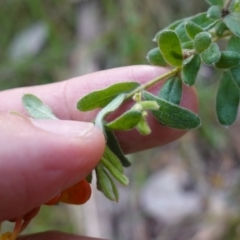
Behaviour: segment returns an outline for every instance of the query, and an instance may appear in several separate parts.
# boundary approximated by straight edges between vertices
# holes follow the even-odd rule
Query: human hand
[[[104,149],[105,142],[103,134],[90,123],[98,111],[93,111],[85,113],[79,112],[76,108],[76,104],[79,98],[90,92],[124,80],[138,81],[142,83],[163,73],[165,69],[147,66],[131,66],[98,72],[69,80],[52,84],[4,91],[0,93],[0,135],[0,174],[1,178],[0,185],[0,195],[1,199],[0,212],[0,222],[6,220],[15,218],[23,215],[47,201],[64,189],[74,184],[87,176],[90,171],[94,168],[100,159]],[[116,134],[125,153],[135,152],[141,150],[162,145],[175,140],[183,135],[186,131],[175,130],[160,125],[150,116],[148,121],[153,131],[149,136],[141,136],[134,130],[126,132],[120,132]],[[45,120],[33,120],[17,115],[7,113],[12,110],[25,113],[20,100],[25,93],[31,93],[39,97],[43,102],[51,107],[55,115],[62,120],[57,121]],[[197,112],[197,98],[194,89],[185,86],[182,98],[181,105],[193,111]],[[83,240],[87,239],[60,233],[49,233],[33,235],[26,239],[58,239],[62,238]]]

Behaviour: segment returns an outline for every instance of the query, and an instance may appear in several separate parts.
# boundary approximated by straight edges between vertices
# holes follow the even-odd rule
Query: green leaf
[[[230,71],[232,75],[232,77],[234,81],[240,89],[240,65],[238,65],[235,67],[230,69]]]
[[[187,85],[190,86],[192,86],[195,82],[198,72],[200,68],[201,62],[200,56],[197,54],[191,59],[192,60],[183,66],[181,74],[183,82]]]
[[[182,82],[180,76],[174,76],[172,77],[166,81],[162,87],[159,92],[158,97],[163,99],[167,101],[178,105],[180,103],[182,94]]]
[[[181,44],[181,48],[184,49],[193,49],[193,41],[187,41],[189,42],[185,42]]]
[[[238,12],[235,12],[231,13],[225,16],[223,20],[224,22],[227,26],[232,32],[235,35],[239,37],[240,37],[240,13]]]
[[[204,13],[200,13],[194,16],[189,18],[189,20],[200,26],[202,28],[207,28],[215,22],[215,20],[208,18],[207,13],[208,12],[202,12]]]
[[[120,173],[123,173],[123,168],[120,160],[117,155],[112,152],[110,148],[106,145],[105,148],[103,156],[103,158],[107,159]]]
[[[125,156],[116,138],[114,134],[111,130],[106,129],[107,145],[110,149],[119,159],[124,167],[129,167],[131,164],[127,158]]]
[[[161,30],[158,32],[157,33],[153,39],[154,42],[157,42],[159,38],[159,37],[163,31],[168,30],[175,30],[177,26],[179,26],[184,20],[185,22],[185,18],[183,19],[181,19],[174,22],[165,28]]]
[[[198,34],[197,34],[194,40],[194,43],[193,43],[195,51],[198,53],[201,53],[207,49],[211,44],[212,43],[211,34],[207,32],[202,32]]]
[[[172,128],[181,129],[191,129],[199,127],[201,123],[201,121],[197,114],[194,113],[186,109],[174,104],[168,102],[153,95],[148,92],[144,92],[144,98],[147,100],[153,100],[157,102],[160,106],[160,109],[157,111],[152,111],[153,114],[156,119],[162,124]]]
[[[153,65],[160,66],[167,66],[167,64],[163,57],[162,53],[161,53],[159,48],[158,47],[153,49],[152,49],[148,52],[147,57],[148,62]]]
[[[109,160],[103,157],[102,156],[101,162],[104,167],[110,172],[113,177],[123,185],[126,186],[130,183],[129,182],[128,178],[119,171],[118,170]]]
[[[208,10],[207,12],[207,16],[212,19],[220,19],[222,16],[222,8],[220,6],[214,5],[215,6],[211,6]]]
[[[178,26],[177,26],[175,30],[174,30],[177,35],[178,36],[181,43],[181,44],[187,42],[191,40],[188,35],[185,28],[185,22],[182,23]]]
[[[239,90],[235,83],[234,82],[229,71],[225,71],[222,76],[217,92],[216,101],[216,107],[217,117],[219,121],[222,125],[228,126],[232,124],[235,121],[237,114],[239,102]]]
[[[240,54],[240,38],[236,36],[232,36],[229,40],[228,42],[227,49],[229,51],[233,51],[239,54]]]
[[[239,0],[235,0],[233,8],[234,12],[240,12],[240,1]]]
[[[107,172],[103,167],[103,166],[100,162],[95,169],[96,173],[97,181],[97,186],[98,190],[102,192],[108,199],[118,202],[119,198],[118,190],[117,189],[112,179]]]
[[[203,29],[199,26],[193,22],[191,21],[189,21],[185,23],[185,28],[188,35],[191,39],[194,39],[197,34],[203,31]]]
[[[131,91],[138,87],[140,84],[136,82],[122,82],[110,86],[104,89],[92,92],[80,99],[77,104],[77,108],[81,111],[88,111],[92,110],[96,108],[102,108],[104,107],[120,94],[122,93],[126,93]]]
[[[212,43],[202,54],[201,52],[201,58],[203,62],[207,65],[211,65],[217,62],[217,60],[218,62],[221,56],[221,53],[219,48],[217,44],[216,43]]]
[[[92,182],[92,171],[91,174],[90,172],[86,178],[87,182],[91,184]]]
[[[215,27],[215,31],[217,36],[220,37],[221,37],[226,30],[228,30],[228,28],[224,22],[221,21],[217,23]]]
[[[221,7],[225,6],[224,5],[224,0],[206,0],[207,3],[211,5],[217,5]]]
[[[24,96],[22,98],[22,102],[25,108],[31,117],[37,119],[58,119],[53,113],[49,106],[45,105],[39,98],[32,94],[24,94]]]
[[[130,109],[117,118],[110,122],[106,124],[106,127],[111,129],[114,130],[120,130],[124,131],[132,129],[136,126],[142,117],[142,111],[134,110],[135,109]]]
[[[221,56],[218,62],[215,63],[215,65],[217,68],[226,69],[231,68],[239,64],[240,62],[240,55],[238,53],[231,51],[222,51],[221,54]]]
[[[104,118],[110,113],[114,111],[123,103],[125,96],[125,94],[120,94],[114,99],[105,107],[97,114],[95,121],[95,125],[100,128],[104,133]]]
[[[159,46],[165,60],[167,62],[171,65],[173,66],[180,67],[182,66],[183,60],[181,45],[179,39],[177,35],[174,31],[170,30],[165,30],[167,31],[163,31],[159,37]]]

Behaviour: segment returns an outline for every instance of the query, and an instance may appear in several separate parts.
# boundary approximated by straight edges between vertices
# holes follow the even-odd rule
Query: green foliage
[[[161,52],[160,51],[159,47],[153,49],[148,52],[147,57],[146,57],[150,64],[160,66],[167,66],[167,64]]]
[[[36,119],[57,119],[57,117],[55,116],[50,108],[42,102],[39,98],[34,95],[30,94],[25,94],[22,98],[22,102],[25,108],[31,117],[35,118]]]
[[[193,16],[181,19],[169,25],[155,35],[154,41],[158,44],[147,53],[147,60],[153,65],[170,67],[168,72],[143,84],[132,82],[121,82],[88,94],[79,100],[76,108],[81,111],[89,111],[97,108],[101,108],[94,121],[95,125],[104,132],[106,140],[105,151],[100,162],[95,169],[97,178],[97,187],[105,196],[114,201],[118,201],[119,196],[114,180],[127,186],[128,180],[124,173],[124,168],[131,165],[125,156],[113,131],[125,131],[136,129],[141,135],[149,135],[152,130],[148,122],[148,115],[152,114],[160,124],[167,127],[185,130],[195,129],[201,125],[201,120],[197,114],[181,106],[182,91],[184,85],[190,86],[194,85],[202,63],[223,72],[220,81],[216,97],[216,109],[218,121],[223,125],[228,126],[235,121],[239,104],[240,74],[240,9],[238,0],[227,1],[219,0],[207,0],[210,6],[207,11]],[[51,110],[33,95],[28,94],[23,97],[23,104],[31,116],[35,118],[52,118],[56,119]],[[112,118],[111,113],[119,110],[126,101],[134,101],[133,106],[123,112],[118,112],[116,118]],[[147,91],[151,87],[164,80],[165,82],[159,90],[157,96]],[[219,48],[218,40],[226,40],[226,49]]]
[[[144,98],[147,100],[152,100],[156,101],[159,105],[161,110],[157,111],[152,111],[152,112],[154,116],[160,123],[164,125],[172,128],[183,129],[191,129],[199,127],[201,123],[200,119],[197,114],[194,113],[186,109],[179,106],[180,105],[173,104],[155,96],[148,92],[144,92]]]
[[[197,53],[201,53],[203,52],[211,45],[212,41],[211,34],[207,32],[200,32],[202,33],[197,34],[194,39],[194,48]]]
[[[100,90],[92,92],[79,100],[77,104],[77,108],[81,111],[88,111],[92,110],[96,108],[102,108],[106,106],[108,104],[121,93],[126,92],[126,93],[133,90],[134,89],[139,86],[139,83],[135,82],[122,82],[110,86],[110,87]]]
[[[160,90],[158,96],[158,97],[163,99],[174,104],[178,104],[177,105],[180,103],[182,94],[182,81],[180,77],[179,76],[176,76],[172,77],[165,82],[163,86]]]
[[[235,121],[237,114],[239,102],[239,90],[235,83],[234,82],[231,75],[229,71],[225,71],[222,76],[218,89],[216,99],[216,110],[218,119],[220,123],[226,126],[230,125]]]
[[[201,55],[201,58],[204,64],[205,63],[207,65],[212,65],[217,62],[218,62],[221,56],[221,53],[219,48],[217,44],[216,43],[212,43]]]
[[[181,45],[179,39],[177,35],[174,31],[170,30],[166,30],[161,33],[158,39],[158,41],[159,47],[163,56],[163,57],[167,63],[173,66],[180,67],[182,66],[183,60]]]
[[[239,37],[240,37],[240,30],[239,26],[240,22],[240,12],[235,12],[228,14],[223,20],[226,25],[231,31],[233,34]]]
[[[183,82],[187,85],[190,86],[192,86],[195,82],[198,72],[200,68],[201,62],[200,56],[197,53],[190,61],[183,66],[181,74]]]

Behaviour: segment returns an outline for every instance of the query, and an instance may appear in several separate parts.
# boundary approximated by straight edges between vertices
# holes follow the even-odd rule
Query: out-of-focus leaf
[[[212,6],[208,9],[207,14],[208,17],[214,19],[220,19],[222,16],[222,8],[219,6],[213,5],[215,6]]]
[[[224,5],[224,0],[206,0],[207,3],[211,5],[217,5],[221,7],[225,6]]]
[[[36,119],[58,119],[53,113],[49,106],[45,105],[39,98],[32,94],[25,94],[22,98],[22,102],[25,108],[31,117],[35,118]]]
[[[219,48],[217,44],[216,43],[212,43],[201,55],[201,58],[204,63],[208,65],[211,65],[217,62],[217,60],[218,62],[221,56],[221,53]]]
[[[187,41],[189,42],[185,42],[181,44],[182,49],[193,49],[193,41]]]
[[[235,35],[239,37],[240,37],[240,12],[233,12],[224,17],[223,21],[232,32]]]
[[[240,54],[240,37],[234,36],[233,36],[229,39],[227,47],[228,52],[229,51],[233,51],[239,54]]]
[[[100,128],[103,132],[105,132],[104,121],[104,117],[115,110],[122,104],[124,100],[125,94],[120,94],[114,99],[105,107],[97,114],[95,121],[95,125]]]
[[[197,34],[203,31],[203,29],[199,26],[193,22],[191,21],[189,21],[185,23],[185,28],[188,35],[191,39],[194,39]]]
[[[158,97],[163,99],[167,101],[178,105],[180,103],[182,94],[182,82],[180,76],[173,76],[165,82],[163,86],[160,90],[158,96]]]
[[[230,71],[232,75],[232,77],[234,81],[240,89],[240,65],[238,65],[235,67],[230,69]]]
[[[120,130],[124,131],[129,130],[135,127],[138,123],[142,117],[142,112],[137,110],[131,109],[130,109],[120,116],[112,121],[106,124],[106,127],[111,129],[114,130]]]
[[[81,111],[88,111],[92,110],[96,108],[102,108],[104,107],[114,99],[118,95],[122,93],[126,93],[131,91],[139,86],[140,84],[136,82],[122,82],[110,86],[104,89],[92,92],[88,94],[79,100],[77,104],[77,108]]]
[[[181,45],[179,39],[177,35],[174,31],[170,30],[165,30],[167,31],[163,31],[159,37],[159,46],[165,60],[167,62],[171,65],[173,66],[180,67],[182,66],[183,60]]]
[[[114,134],[111,130],[106,129],[107,145],[111,150],[119,159],[124,167],[129,167],[131,164],[127,158],[125,156],[116,138]]]
[[[117,189],[114,182],[113,181],[101,163],[99,163],[95,169],[96,173],[97,181],[97,186],[98,190],[102,192],[108,199],[118,202],[119,198],[118,190]]]
[[[239,102],[239,90],[236,84],[235,84],[229,71],[225,71],[222,76],[220,82],[217,93],[216,100],[216,110],[218,119],[221,124],[227,126],[231,125],[235,120],[237,115],[238,108]]]
[[[221,21],[217,23],[215,27],[216,35],[219,37],[221,37],[226,30],[228,30],[228,28],[224,22]]]
[[[202,32],[198,34],[197,34],[195,38],[194,39],[194,48],[197,53],[201,53],[207,49],[211,44],[212,43],[211,34],[207,32]]]
[[[160,66],[167,66],[167,64],[163,57],[162,53],[161,53],[159,48],[158,47],[153,49],[152,49],[148,52],[147,56],[147,60],[148,60],[150,64]]]
[[[148,92],[144,92],[144,98],[147,100],[153,100],[157,102],[160,106],[160,109],[157,111],[152,111],[154,117],[162,124],[172,128],[181,129],[193,129],[199,127],[201,123],[201,121],[197,114],[194,113],[186,109],[179,106],[166,101],[155,96]]]
[[[215,63],[215,65],[217,68],[226,69],[231,68],[239,64],[240,62],[240,54],[237,53],[232,51],[222,51],[221,54],[219,61]]]

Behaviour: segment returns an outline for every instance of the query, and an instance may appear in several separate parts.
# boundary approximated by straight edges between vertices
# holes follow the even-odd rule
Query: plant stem
[[[227,11],[228,11],[229,8],[232,2],[232,0],[227,0],[224,6],[224,10]]]
[[[155,78],[146,83],[141,85],[125,96],[125,101],[133,97],[134,95],[135,94],[144,90],[150,87],[163,80],[165,80],[165,79],[175,75],[180,71],[180,68],[175,68],[164,74],[162,74],[162,75]]]

